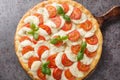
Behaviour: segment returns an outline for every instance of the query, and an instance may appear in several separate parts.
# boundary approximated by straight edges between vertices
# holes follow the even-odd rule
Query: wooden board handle
[[[101,26],[102,25],[104,21],[111,19],[117,18],[120,17],[120,6],[115,6],[111,8],[111,9],[101,16],[97,17],[95,15],[95,17],[100,25]]]

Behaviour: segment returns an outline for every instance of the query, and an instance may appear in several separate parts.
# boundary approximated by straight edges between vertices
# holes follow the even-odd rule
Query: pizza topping
[[[57,36],[57,37],[50,40],[51,45],[52,44],[56,44],[63,41],[63,40],[67,40],[68,38],[68,36]]]
[[[56,27],[59,28],[62,22],[61,21],[60,17],[58,16],[55,17],[50,19],[56,24]]]
[[[41,24],[43,24],[43,18],[42,14],[36,13],[32,14],[39,18],[40,24],[39,22],[39,26]]]
[[[44,74],[51,75],[51,71],[49,67],[47,66],[51,63],[48,61],[42,64],[42,73]]]
[[[56,80],[60,80],[61,78],[62,72],[63,71],[58,68],[55,68],[53,71],[53,76]]]
[[[97,52],[95,51],[96,52],[91,52],[87,50],[89,49],[85,49],[85,54],[89,57],[91,58],[95,56]]]
[[[77,56],[77,60],[79,61],[79,60],[83,59],[84,53],[84,51],[87,45],[86,42],[82,42],[81,46],[81,50],[79,52]]]
[[[22,41],[27,40],[31,41],[31,39],[27,36],[22,36],[19,40],[20,42],[24,42]]]
[[[44,39],[46,38],[41,35],[39,35],[38,38],[38,40],[33,39],[32,41],[35,45],[38,41],[42,40],[46,40]]]
[[[70,22],[71,20],[69,16],[67,15],[63,15],[63,19],[64,17],[65,21]]]
[[[81,10],[79,8],[75,7],[70,17],[72,19],[73,19],[77,20],[81,18],[81,14],[82,14]]]
[[[71,30],[72,26],[72,23],[70,22],[65,22],[64,27],[63,25],[62,30],[66,31]]]
[[[56,68],[57,67],[55,63],[55,59],[57,55],[58,54],[52,54],[54,55],[50,55],[47,60],[51,62],[49,63],[48,67],[51,68]]]
[[[39,27],[46,31],[49,35],[51,34],[51,30],[49,26],[45,25],[39,25]]]
[[[90,65],[92,63],[93,59],[93,58],[88,57],[85,53],[84,56],[82,60],[80,60],[83,64]]]
[[[57,13],[56,8],[50,5],[49,4],[46,8],[48,11],[50,19],[51,18],[55,17]]]
[[[24,47],[23,47],[22,51],[22,55],[23,55],[28,52],[30,51],[34,51],[34,48],[29,45]]]
[[[40,59],[41,59],[41,55],[47,50],[48,50],[50,49],[46,46],[43,45],[39,47],[37,52]]]
[[[93,37],[86,38],[86,42],[89,44],[94,45],[98,43],[98,39],[96,35],[91,36]]]
[[[65,13],[67,13],[69,11],[69,7],[67,3],[62,3],[63,8]]]
[[[87,72],[90,68],[90,66],[88,65],[86,65],[80,62],[78,62],[77,66],[80,71]]]
[[[26,23],[26,24],[22,26],[24,27],[30,28],[30,23]]]
[[[66,71],[65,69],[65,74],[66,78],[70,80],[70,79],[74,77],[75,78],[71,73],[68,68]]]
[[[31,66],[31,71],[32,71],[36,72],[39,68],[41,64],[41,62],[39,61],[34,61]]]
[[[74,63],[68,59],[65,53],[64,55],[63,53],[62,58],[62,64],[65,66],[70,66]]]
[[[80,45],[72,45],[71,48],[72,52],[77,55],[80,50]]]
[[[45,74],[43,74],[41,69],[38,69],[37,74],[40,79],[45,80],[46,80],[46,78]]]
[[[88,20],[84,22],[85,23],[80,24],[80,27],[84,29],[86,31],[88,31],[92,29],[92,23]]]
[[[39,30],[38,26],[33,23],[31,23],[30,27],[31,29],[32,30],[27,33],[32,35],[34,39],[38,40],[39,35],[37,31]]]
[[[68,38],[69,40],[74,42],[79,40],[80,38],[80,33],[76,30],[73,31],[68,34]]]
[[[34,61],[39,61],[39,59],[40,58],[36,57],[33,56],[29,58],[28,61],[28,67],[31,68],[31,64],[32,65]]]

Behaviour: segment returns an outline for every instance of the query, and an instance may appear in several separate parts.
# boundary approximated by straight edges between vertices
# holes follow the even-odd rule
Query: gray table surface
[[[14,34],[18,23],[21,18],[26,11],[38,3],[42,1],[43,0],[0,0],[0,80],[31,80],[21,67],[15,54],[14,47]],[[103,50],[101,59],[95,71],[87,80],[120,80],[120,19],[116,19],[116,20],[107,21],[103,24],[102,29],[103,34],[104,38]],[[88,9],[95,15],[98,16],[102,14],[108,10],[113,6],[116,5],[120,5],[120,0],[77,0],[77,2],[79,2],[85,6]]]

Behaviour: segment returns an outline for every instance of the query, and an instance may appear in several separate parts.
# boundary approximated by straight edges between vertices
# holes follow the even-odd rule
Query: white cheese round
[[[41,62],[39,61],[34,61],[31,66],[31,71],[35,71],[35,72],[40,68]]]
[[[87,43],[87,48],[89,52],[95,52],[97,49],[99,45],[98,44],[94,45],[91,45]]]
[[[82,60],[81,61],[83,64],[88,65],[92,63],[93,59],[94,58],[90,58],[86,56],[88,55],[84,54],[84,56]]]

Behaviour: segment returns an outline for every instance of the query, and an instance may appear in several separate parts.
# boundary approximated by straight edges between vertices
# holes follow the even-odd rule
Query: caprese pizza
[[[47,0],[49,1],[44,1],[40,3],[28,11],[22,18],[18,25],[15,36],[15,47],[16,53],[20,62],[22,66],[25,70],[31,77],[34,80],[81,80],[87,76],[96,66],[100,58],[102,49],[102,35],[97,21],[96,20],[89,11],[80,4],[74,1],[70,0]]]

